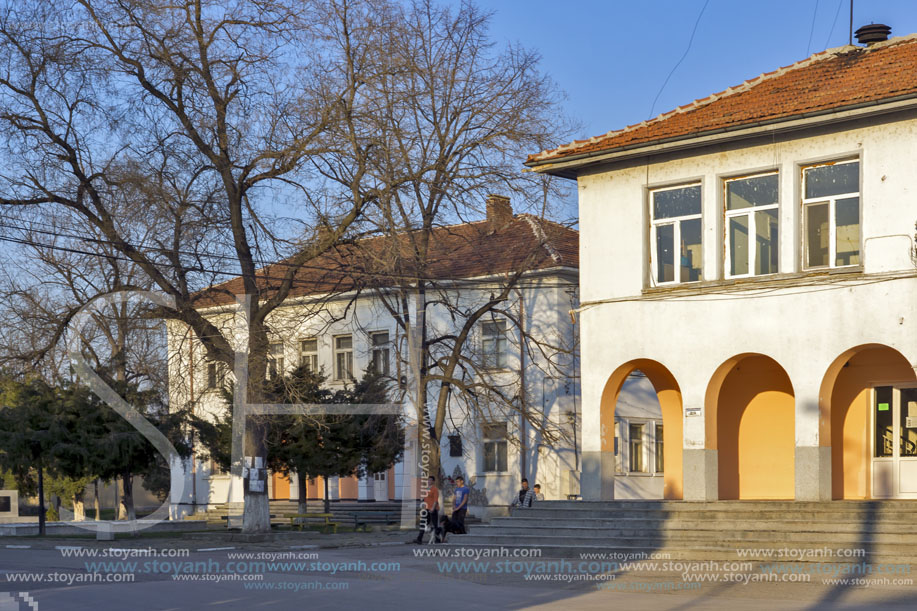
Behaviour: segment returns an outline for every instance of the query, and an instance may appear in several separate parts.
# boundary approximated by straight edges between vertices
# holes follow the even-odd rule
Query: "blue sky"
[[[670,71],[683,55],[705,0],[479,0],[481,7],[494,11],[492,34],[497,41],[516,41],[543,54],[543,68],[568,95],[567,106],[568,113],[583,124],[579,138],[598,135],[649,118],[655,97]],[[700,20],[690,51],[660,94],[653,116],[806,57],[810,54],[847,43],[849,28],[849,0],[709,0]],[[917,33],[917,0],[855,0],[853,30],[867,23],[884,23],[892,27],[892,37]]]

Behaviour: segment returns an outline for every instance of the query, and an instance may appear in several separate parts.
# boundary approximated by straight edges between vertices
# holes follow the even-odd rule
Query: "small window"
[[[351,381],[354,379],[353,372],[353,351],[352,336],[347,335],[345,336],[339,336],[334,338],[335,344],[335,379],[341,381]]]
[[[317,373],[319,368],[318,363],[318,340],[315,338],[305,339],[300,341],[300,367],[304,367],[308,372]]]
[[[629,463],[631,472],[645,472],[644,451],[644,431],[645,425],[641,423],[631,423],[629,426]]]
[[[653,190],[650,194],[651,203],[651,254],[654,282],[658,285],[701,281],[702,263],[701,185],[692,185]]]
[[[506,320],[494,320],[482,323],[481,329],[482,337],[482,365],[488,369],[505,369],[507,364],[507,351]]]
[[[726,225],[725,268],[727,277],[744,277],[777,273],[778,241],[778,174],[772,173],[763,175],[727,180],[725,184],[725,221]]]
[[[483,424],[484,452],[484,472],[507,472],[507,426],[505,422],[503,423]]]
[[[448,436],[449,446],[449,457],[462,457],[463,453],[462,442],[461,436],[457,434]]]
[[[803,168],[803,220],[805,240],[804,249],[804,267],[808,269],[846,267],[860,264],[860,217],[859,160],[849,161]]]
[[[225,368],[223,362],[209,362],[207,365],[207,389],[209,390],[222,389],[225,384]]]
[[[377,373],[383,375],[388,375],[390,371],[390,359],[389,336],[389,332],[376,332],[371,334],[371,362],[373,370]]]
[[[664,457],[663,434],[663,425],[658,423],[655,426],[655,472],[660,473],[664,473]]]
[[[274,379],[278,376],[283,376],[284,372],[284,352],[282,343],[270,343],[267,364],[267,373],[268,379]]]

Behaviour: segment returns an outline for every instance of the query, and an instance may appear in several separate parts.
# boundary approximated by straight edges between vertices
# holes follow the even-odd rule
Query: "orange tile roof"
[[[561,267],[578,268],[578,231],[526,214],[519,214],[494,233],[488,221],[481,221],[436,228],[432,233],[427,267],[421,276],[433,280],[465,279],[507,273],[524,266],[529,270],[542,270]],[[399,280],[415,278],[419,272],[412,264],[411,258],[399,256],[410,249],[408,234],[402,234],[396,239],[389,237],[374,237],[361,239],[351,244],[342,244],[306,264],[297,271],[290,297],[325,294],[375,287],[396,286]],[[237,278],[208,288],[195,295],[195,306],[201,308],[235,303],[235,295],[244,293],[241,278]],[[278,286],[289,266],[288,259],[258,270],[258,285],[263,289],[262,299],[270,296],[272,289]]]
[[[761,75],[736,86],[665,113],[653,119],[586,140],[581,140],[528,156],[526,165],[537,167],[544,163],[560,161],[573,156],[607,153],[617,149],[632,148],[753,125],[762,122],[777,122],[815,113],[826,112],[917,94],[917,35],[891,39],[868,47],[846,46],[824,51],[789,66]]]

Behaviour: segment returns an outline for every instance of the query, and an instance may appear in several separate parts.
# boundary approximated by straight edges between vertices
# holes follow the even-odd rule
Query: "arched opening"
[[[823,379],[819,395],[820,422],[819,433],[820,445],[831,445],[832,499],[861,499],[872,498],[872,441],[873,427],[870,415],[873,388],[915,383],[917,377],[907,358],[893,348],[880,344],[868,344],[846,350],[829,367]]]
[[[795,495],[795,398],[791,382],[785,370],[772,358],[758,354],[743,354],[729,359],[718,368],[708,386],[706,401],[706,449],[716,449],[718,457],[718,486],[720,499],[793,499]]]
[[[627,462],[619,462],[621,469],[639,475],[641,470],[650,475],[662,472],[661,497],[667,499],[683,499],[682,455],[683,451],[683,413],[681,392],[675,378],[663,364],[649,359],[636,359],[617,367],[606,383],[601,402],[601,452],[614,453],[616,432],[620,428],[615,421],[616,409],[622,399],[628,404],[626,409],[644,410],[642,414],[630,410],[625,420],[627,427],[619,438],[616,459],[627,457]],[[655,404],[651,401],[640,402],[639,396],[646,393],[647,381],[655,395]],[[662,425],[652,416],[657,412]],[[616,491],[620,482],[616,479]],[[636,487],[635,494],[641,491]]]

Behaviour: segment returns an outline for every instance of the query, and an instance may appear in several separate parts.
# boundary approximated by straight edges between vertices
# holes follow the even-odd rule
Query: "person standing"
[[[521,481],[521,488],[518,494],[514,499],[510,507],[531,507],[533,502],[535,499],[535,494],[529,489],[528,480],[524,477]]]
[[[414,542],[418,544],[422,543],[423,536],[428,525],[431,530],[437,530],[439,523],[438,519],[439,509],[439,491],[436,485],[436,478],[431,475],[428,479],[429,489],[422,502],[421,519],[419,532]]]
[[[464,522],[467,511],[467,504],[469,499],[470,491],[464,484],[464,479],[461,475],[456,478],[456,486],[454,500],[454,506],[451,520],[452,522],[452,531],[458,534],[465,534],[466,530]]]

